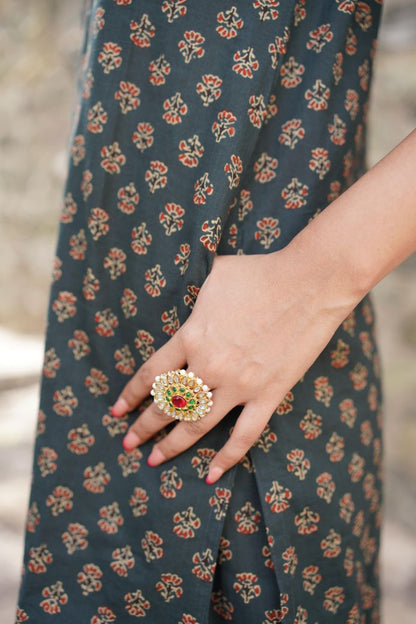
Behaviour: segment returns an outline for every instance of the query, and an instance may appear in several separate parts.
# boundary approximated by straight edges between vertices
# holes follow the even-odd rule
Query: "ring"
[[[207,385],[198,377],[193,372],[182,369],[176,369],[156,376],[150,393],[154,398],[154,403],[167,415],[174,419],[182,421],[196,421],[204,417],[210,410],[213,403],[211,399],[212,393]]]

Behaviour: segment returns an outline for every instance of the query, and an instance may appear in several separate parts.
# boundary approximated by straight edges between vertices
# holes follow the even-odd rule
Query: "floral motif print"
[[[237,465],[212,486],[204,483],[210,461],[228,438],[242,407],[236,405],[222,421],[184,453],[154,469],[146,464],[153,439],[127,454],[120,443],[132,419],[150,405],[150,395],[130,415],[116,419],[108,410],[129,378],[182,326],[191,312],[216,254],[256,254],[277,252],[365,171],[365,130],[380,6],[378,0],[316,3],[297,0],[209,1],[202,12],[198,0],[86,0],[84,35],[78,74],[78,101],[71,130],[68,176],[62,199],[58,243],[53,264],[31,495],[27,518],[24,566],[16,622],[73,621],[102,624],[138,619],[151,623],[200,624],[227,622],[270,624],[358,623],[379,621],[378,549],[382,510],[382,445],[381,390],[374,313],[369,295],[348,315],[315,363],[284,397],[276,397],[276,409],[255,444]],[[159,440],[173,426],[169,424],[155,436]]]

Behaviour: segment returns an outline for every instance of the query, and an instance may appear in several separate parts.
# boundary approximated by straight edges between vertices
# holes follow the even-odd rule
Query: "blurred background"
[[[50,279],[65,177],[70,118],[75,96],[75,72],[81,40],[80,16],[83,0],[0,0],[0,302],[0,619],[4,624],[13,622],[23,548],[23,534],[31,473],[32,451],[39,396],[39,384]],[[415,624],[416,613],[416,256],[412,256],[373,290],[385,384],[385,522],[382,545],[383,587],[383,624]],[[385,0],[372,92],[368,161],[370,166],[381,158],[416,126],[416,5],[414,0]]]

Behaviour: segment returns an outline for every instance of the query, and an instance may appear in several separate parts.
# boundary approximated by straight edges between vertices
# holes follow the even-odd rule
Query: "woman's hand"
[[[134,408],[149,395],[155,376],[168,370],[187,367],[203,380],[212,390],[213,407],[205,417],[195,422],[179,422],[165,437],[155,444],[148,460],[149,465],[155,466],[177,455],[195,443],[212,428],[236,405],[244,405],[229,439],[211,461],[207,482],[212,484],[228,469],[237,463],[257,440],[279,403],[315,360],[357,301],[342,298],[342,304],[331,303],[326,295],[328,283],[324,272],[317,271],[310,262],[306,262],[289,247],[272,254],[215,256],[211,271],[200,290],[192,313],[171,339],[155,352],[138,370],[124,388],[112,409],[114,416],[121,416]],[[167,424],[167,417],[153,402],[133,423],[123,441],[124,449],[130,450],[148,440]]]

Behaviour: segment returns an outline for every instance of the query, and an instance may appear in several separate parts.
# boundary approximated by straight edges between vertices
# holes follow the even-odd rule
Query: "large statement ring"
[[[174,419],[189,421],[196,421],[204,417],[210,410],[213,403],[211,399],[212,393],[207,385],[198,377],[192,372],[179,369],[166,372],[156,376],[150,394],[154,396],[154,401],[159,408],[166,414]]]

